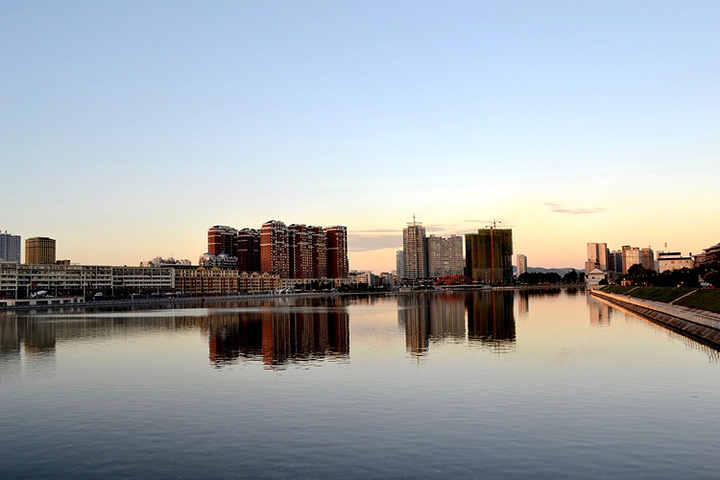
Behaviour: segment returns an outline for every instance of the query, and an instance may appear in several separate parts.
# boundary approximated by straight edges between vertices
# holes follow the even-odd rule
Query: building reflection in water
[[[517,296],[517,306],[518,316],[528,316],[529,312],[529,292],[526,290],[519,290]]]
[[[514,348],[516,337],[514,310],[514,291],[503,290],[468,296],[467,302],[468,320],[468,337],[470,341],[478,341],[481,345],[491,347],[499,351],[503,351]]]
[[[209,325],[209,358],[212,363],[219,367],[242,360],[247,361],[261,360],[265,365],[272,367],[280,367],[288,363],[298,363],[329,358],[342,360],[349,358],[349,315],[344,309],[315,307],[305,309],[301,308],[279,309],[268,306],[260,309],[221,316],[213,316]]]
[[[591,325],[596,326],[609,326],[611,319],[611,309],[609,304],[602,302],[594,297],[588,295],[587,300],[590,322]]]
[[[426,293],[398,296],[398,321],[405,329],[407,351],[414,355],[424,355],[432,343],[450,340],[476,342],[483,346],[488,346],[503,351],[515,344],[514,291],[496,291],[494,292],[457,292],[440,294],[434,293]]]

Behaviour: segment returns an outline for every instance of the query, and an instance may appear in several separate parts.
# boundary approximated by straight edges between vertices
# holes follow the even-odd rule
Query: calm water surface
[[[481,293],[435,294],[388,297],[280,298],[198,308],[49,314],[0,314],[0,478],[539,478],[720,478],[720,364],[717,352],[587,296],[584,292],[547,294]]]

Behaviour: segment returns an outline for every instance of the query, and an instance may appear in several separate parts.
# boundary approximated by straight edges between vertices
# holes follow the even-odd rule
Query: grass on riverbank
[[[638,298],[662,302],[669,303],[685,295],[692,293],[674,304],[681,305],[691,308],[696,308],[711,311],[716,313],[720,313],[720,290],[714,289],[705,289],[662,287],[636,287],[614,286],[607,286],[602,288],[604,292],[626,295]]]

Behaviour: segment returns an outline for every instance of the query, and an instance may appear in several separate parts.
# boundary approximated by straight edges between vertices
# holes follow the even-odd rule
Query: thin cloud
[[[550,202],[545,202],[544,206],[545,205],[549,207],[551,211],[558,213],[570,214],[575,215],[590,214],[594,214],[604,212],[605,208],[600,207],[586,208],[572,208],[565,206],[561,204]]]
[[[362,252],[387,249],[389,248],[402,249],[402,233],[394,232],[391,234],[371,234],[348,232],[348,238],[349,250],[353,252]]]

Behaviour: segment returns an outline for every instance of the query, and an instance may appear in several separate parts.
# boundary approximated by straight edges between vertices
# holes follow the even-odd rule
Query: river
[[[4,478],[331,478],[717,478],[720,474],[720,365],[718,352],[579,292],[504,292],[438,293],[378,296],[251,299],[192,308],[0,314],[0,476]]]

